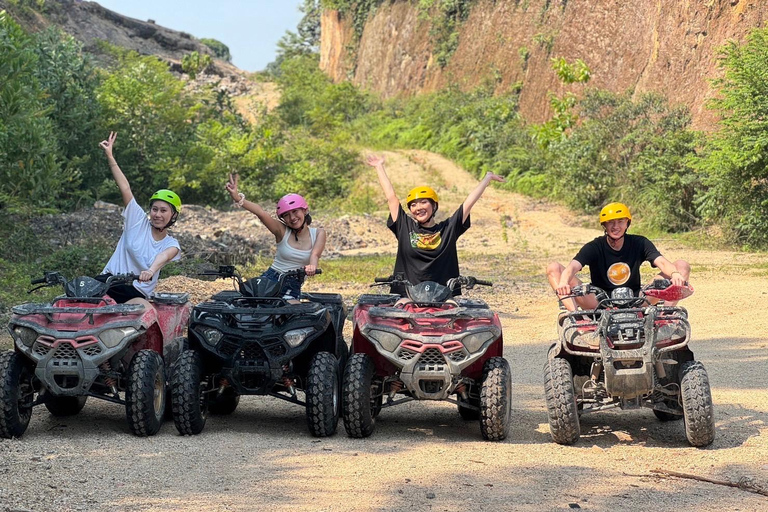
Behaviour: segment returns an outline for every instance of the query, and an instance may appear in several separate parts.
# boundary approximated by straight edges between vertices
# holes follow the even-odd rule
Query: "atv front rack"
[[[12,313],[19,316],[44,315],[49,322],[54,322],[53,315],[58,315],[65,314],[69,315],[82,314],[80,318],[59,319],[55,322],[71,324],[81,323],[88,317],[90,325],[94,323],[94,315],[112,314],[131,315],[143,312],[146,306],[140,304],[118,304],[100,307],[58,307],[42,303],[29,303],[12,307]]]

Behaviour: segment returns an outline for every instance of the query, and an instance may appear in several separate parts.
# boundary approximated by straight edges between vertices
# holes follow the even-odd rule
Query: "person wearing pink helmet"
[[[310,228],[311,218],[307,201],[299,194],[287,194],[278,201],[276,209],[276,219],[259,205],[246,199],[244,195],[238,191],[238,174],[230,174],[226,188],[236,205],[245,209],[256,215],[274,236],[277,244],[275,258],[271,266],[261,276],[277,282],[283,273],[303,267],[308,276],[314,276],[326,242],[326,232],[321,228]],[[283,282],[283,297],[290,300],[299,300],[301,283],[297,278],[286,278]]]

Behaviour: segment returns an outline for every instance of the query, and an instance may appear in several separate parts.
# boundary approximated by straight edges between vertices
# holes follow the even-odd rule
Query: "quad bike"
[[[193,308],[189,328],[189,349],[182,353],[171,377],[173,416],[178,431],[183,435],[195,435],[203,430],[208,414],[231,414],[237,407],[241,395],[270,395],[305,407],[309,431],[316,437],[330,436],[335,433],[340,413],[340,373],[348,356],[348,348],[342,335],[346,311],[340,295],[327,293],[302,293],[300,303],[290,303],[279,295],[283,279],[294,275],[302,281],[306,275],[303,268],[282,274],[278,283],[262,278],[255,278],[244,281],[233,266],[221,266],[218,270],[208,272],[203,275],[235,279],[237,290],[223,291]],[[304,401],[296,391],[303,391]]]
[[[669,280],[659,279],[649,284],[636,296],[626,287],[616,288],[609,297],[603,290],[590,284],[579,285],[572,288],[571,298],[595,293],[598,304],[595,310],[561,311],[558,318],[559,339],[551,348],[544,369],[545,393],[552,439],[559,444],[574,444],[580,436],[579,415],[618,407],[624,410],[648,407],[660,421],[684,420],[686,437],[691,445],[699,447],[711,444],[715,436],[713,407],[708,377],[705,369],[688,347],[691,331],[686,309],[678,306],[665,306],[665,302],[681,300],[694,292],[689,286],[673,286]],[[654,306],[648,299],[652,297],[659,300]]]
[[[139,277],[134,274],[114,275],[102,282],[90,277],[78,277],[68,282],[59,272],[45,272],[44,277],[31,282],[40,285],[29,292],[45,287],[63,285],[65,294],[56,298],[50,303],[28,303],[13,307],[9,327],[16,349],[0,354],[0,438],[20,437],[27,429],[34,406],[42,404],[55,416],[67,416],[79,413],[90,396],[125,406],[129,428],[137,436],[155,435],[161,427],[166,404],[166,375],[187,342],[183,335],[190,312],[187,294],[157,293],[150,299],[154,307],[148,309],[142,304],[118,304],[106,294],[113,285],[131,283]]]
[[[345,370],[342,389],[344,426],[351,437],[361,438],[370,436],[375,428],[375,421],[382,408],[390,407],[414,400],[441,400],[457,404],[460,415],[466,420],[479,420],[482,437],[488,440],[503,440],[508,435],[511,419],[511,372],[508,362],[502,357],[503,343],[501,324],[497,316],[482,299],[452,298],[452,291],[457,284],[471,290],[476,285],[492,286],[489,282],[470,277],[453,278],[444,286],[434,282],[424,282],[413,286],[400,274],[386,278],[376,278],[374,285],[391,285],[404,286],[410,302],[398,303],[399,295],[363,294],[354,310],[354,331],[351,356]]]

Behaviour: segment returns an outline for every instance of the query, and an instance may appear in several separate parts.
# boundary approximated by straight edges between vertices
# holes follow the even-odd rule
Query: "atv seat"
[[[215,301],[221,301],[225,302],[233,300],[231,299],[242,297],[242,295],[240,292],[233,290],[226,290],[218,292],[210,298]]]
[[[189,298],[189,294],[185,292],[186,293],[170,293],[163,292],[159,293],[156,293],[151,296],[151,301],[158,304],[184,304],[188,302]]]

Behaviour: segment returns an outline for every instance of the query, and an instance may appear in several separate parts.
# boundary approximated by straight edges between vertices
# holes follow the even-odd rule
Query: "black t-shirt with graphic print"
[[[432,281],[445,285],[450,278],[459,276],[459,265],[456,244],[458,239],[470,226],[470,216],[462,224],[463,212],[462,204],[450,218],[442,221],[429,228],[423,227],[407,214],[401,206],[398,214],[397,221],[393,221],[390,214],[387,225],[397,238],[398,246],[394,272],[405,274],[406,279],[414,285],[426,281]],[[404,288],[392,286],[391,293],[405,294]],[[459,286],[453,289],[455,295],[461,294]]]
[[[661,255],[652,242],[643,236],[626,234],[621,250],[617,251],[609,246],[606,235],[597,238],[583,246],[574,259],[584,266],[589,266],[592,284],[604,290],[609,293],[618,287],[625,286],[630,288],[637,294],[641,287],[640,265],[645,261],[649,261],[653,267],[653,261]]]

